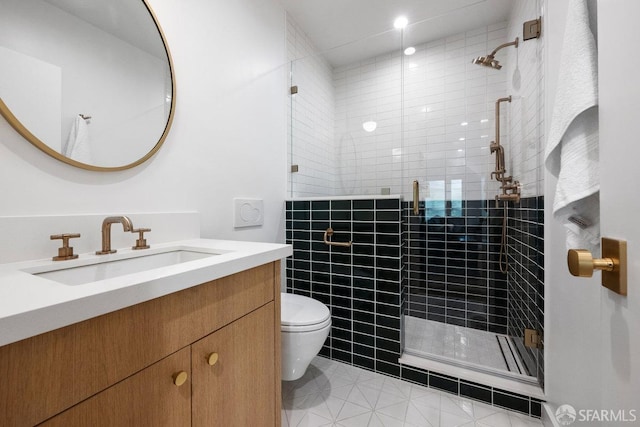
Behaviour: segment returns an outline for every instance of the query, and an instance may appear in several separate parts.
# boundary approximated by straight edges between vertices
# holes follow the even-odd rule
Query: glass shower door
[[[407,202],[407,277],[405,319],[405,352],[411,354],[512,377],[533,378],[542,376],[542,351],[522,346],[525,328],[540,330],[542,298],[537,298],[531,290],[542,291],[542,204],[539,165],[541,109],[541,67],[522,70],[518,64],[522,55],[532,59],[540,58],[541,42],[535,41],[504,53],[502,71],[472,64],[470,59],[483,55],[515,36],[522,27],[506,22],[413,47],[416,52],[403,60],[403,127],[405,183],[404,195]],[[525,183],[525,196],[520,204],[509,203],[505,247],[511,267],[507,273],[501,272],[499,263],[505,209],[502,203],[497,207],[494,200],[501,185],[490,176],[496,164],[489,147],[495,136],[495,101],[512,93],[514,101],[501,112],[501,136],[507,151],[507,167]],[[411,183],[415,179],[419,185],[418,213],[414,215]],[[404,47],[412,45],[409,28]],[[532,118],[526,116],[535,110]]]

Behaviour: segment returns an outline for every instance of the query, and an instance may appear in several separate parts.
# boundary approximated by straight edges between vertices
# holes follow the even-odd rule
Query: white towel
[[[62,154],[71,159],[87,164],[91,164],[92,160],[90,148],[88,126],[85,119],[78,115],[73,122],[67,141],[62,150]]]
[[[567,227],[567,247],[587,249],[597,252],[600,234],[599,215],[599,180],[597,54],[596,43],[589,26],[589,16],[586,0],[570,0],[569,4],[560,65],[558,86],[545,155],[547,169],[558,178],[553,208],[554,217]]]

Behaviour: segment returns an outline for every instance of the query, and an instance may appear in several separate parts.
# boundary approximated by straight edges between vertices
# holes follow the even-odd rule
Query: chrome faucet
[[[116,223],[121,223],[125,232],[129,232],[133,230],[133,225],[130,219],[126,216],[115,216],[111,217],[108,217],[103,220],[102,227],[102,251],[96,251],[97,255],[107,254],[111,254],[117,251],[111,248],[111,224]]]

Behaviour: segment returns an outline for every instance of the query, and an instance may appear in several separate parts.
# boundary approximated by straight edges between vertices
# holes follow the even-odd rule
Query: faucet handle
[[[51,235],[49,239],[54,240],[62,239],[62,247],[58,248],[58,256],[54,256],[51,260],[56,261],[74,259],[78,258],[78,255],[74,255],[73,251],[73,247],[69,247],[69,240],[72,238],[78,238],[82,236],[78,233],[71,234],[67,234]]]
[[[132,247],[132,249],[136,250],[143,249],[147,249],[151,247],[147,244],[145,237],[144,239],[144,234],[145,232],[149,232],[152,230],[149,228],[140,228],[138,229],[134,229],[133,228],[132,233],[139,233],[139,237],[136,241],[136,245]]]

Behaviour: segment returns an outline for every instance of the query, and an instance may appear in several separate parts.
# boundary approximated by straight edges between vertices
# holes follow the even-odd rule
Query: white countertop
[[[115,255],[80,254],[79,259],[64,261],[38,260],[0,265],[0,346],[143,302],[290,256],[293,250],[290,245],[234,241],[196,239],[153,245],[150,249],[135,251],[129,248],[119,249]],[[56,268],[75,268],[96,263],[158,253],[169,250],[177,250],[212,251],[218,255],[79,285],[68,285],[31,274]]]

